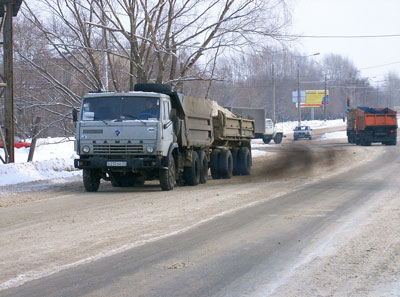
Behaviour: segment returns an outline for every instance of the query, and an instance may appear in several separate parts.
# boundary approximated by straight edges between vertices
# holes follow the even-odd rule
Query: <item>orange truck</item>
[[[372,143],[380,142],[386,145],[396,145],[397,141],[397,112],[389,108],[356,107],[349,110],[347,117],[347,131],[348,143],[354,143],[358,145],[368,146]]]

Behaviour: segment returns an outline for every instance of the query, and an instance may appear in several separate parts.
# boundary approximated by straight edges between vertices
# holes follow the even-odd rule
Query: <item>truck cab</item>
[[[283,131],[282,129],[277,127],[271,119],[266,118],[265,121],[265,131],[262,138],[264,143],[267,144],[272,140],[277,144],[281,143],[284,136],[283,135]]]
[[[172,122],[170,118],[171,110],[171,101],[169,96],[162,93],[146,92],[113,93],[104,92],[100,93],[91,93],[84,96],[82,101],[80,118],[77,124],[77,135],[75,143],[75,150],[79,156],[75,161],[75,167],[84,170],[84,184],[87,191],[97,191],[100,179],[110,180],[114,186],[132,186],[138,183],[143,183],[145,179],[157,178],[159,169],[163,166],[161,162],[163,157],[167,157],[170,146],[174,142]]]

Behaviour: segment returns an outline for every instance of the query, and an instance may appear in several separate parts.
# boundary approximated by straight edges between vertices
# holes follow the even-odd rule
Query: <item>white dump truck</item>
[[[105,92],[88,94],[83,97],[79,119],[76,111],[74,112],[77,125],[75,149],[80,158],[75,160],[75,167],[83,170],[83,183],[86,191],[94,192],[99,189],[101,179],[109,181],[116,187],[129,187],[142,184],[147,180],[159,179],[162,190],[172,190],[176,184],[193,186],[207,181],[209,168],[213,179],[229,178],[233,175],[249,175],[252,163],[251,154],[251,141],[255,132],[254,121],[242,118],[230,117],[221,111],[212,117],[213,103],[208,100],[189,97],[171,90],[171,86],[155,84],[136,84],[134,92],[124,93]]]

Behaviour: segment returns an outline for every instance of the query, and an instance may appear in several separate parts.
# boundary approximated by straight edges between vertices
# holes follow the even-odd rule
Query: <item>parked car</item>
[[[31,146],[31,143],[27,142],[25,142],[21,139],[19,137],[15,137],[14,140],[14,147],[17,148],[27,148]],[[3,148],[3,143],[0,139],[0,148]]]
[[[310,141],[312,138],[312,129],[308,126],[296,126],[294,130],[294,139],[295,141],[301,138],[308,138]]]

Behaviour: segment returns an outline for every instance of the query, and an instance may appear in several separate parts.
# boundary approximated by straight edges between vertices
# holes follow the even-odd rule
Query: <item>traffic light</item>
[[[346,103],[347,103],[347,107],[350,107],[350,100],[351,99],[347,98]]]

